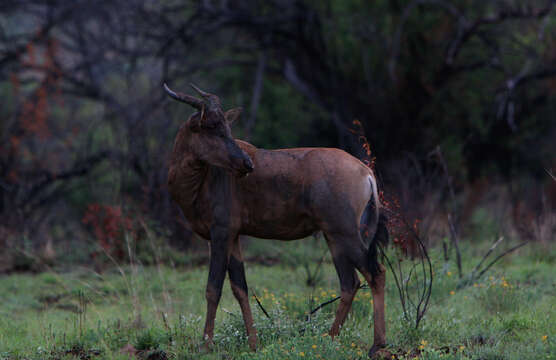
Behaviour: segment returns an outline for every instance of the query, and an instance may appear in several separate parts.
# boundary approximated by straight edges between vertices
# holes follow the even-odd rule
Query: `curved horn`
[[[198,93],[205,98],[209,97],[211,94],[208,93],[203,91],[196,86],[194,84],[190,83],[190,86]]]
[[[203,106],[203,101],[195,97],[182,93],[177,93],[173,91],[164,83],[163,87],[168,94],[170,96],[176,100],[186,103],[199,110],[201,110]]]

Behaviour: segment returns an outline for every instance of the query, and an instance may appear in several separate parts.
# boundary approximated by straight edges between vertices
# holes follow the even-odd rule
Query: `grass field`
[[[310,270],[316,268],[316,260],[325,253],[323,240],[290,243],[260,242],[246,247],[246,257],[259,260],[246,263],[247,278],[251,290],[255,291],[272,317],[267,319],[252,298],[251,303],[259,335],[259,347],[256,353],[249,352],[239,308],[233,297],[227,280],[217,316],[214,352],[202,353],[200,349],[205,309],[204,291],[208,266],[172,268],[129,264],[98,274],[84,268],[77,268],[67,273],[16,274],[0,277],[0,359],[128,359],[130,351],[143,359],[277,359],[352,359],[365,358],[372,341],[372,297],[367,289],[360,290],[340,336],[333,342],[326,334],[333,319],[336,303],[326,306],[307,322],[306,315],[308,308],[337,295],[339,287],[334,269],[327,256],[314,287],[307,286],[307,263]],[[420,329],[415,330],[403,320],[395,287],[389,272],[387,279],[387,359],[556,359],[556,340],[555,255],[550,248],[528,246],[504,258],[477,282],[459,288],[454,264],[445,264],[439,251],[431,250],[434,269],[434,280],[430,307]],[[466,246],[463,250],[464,270],[468,271],[478,262],[488,246]],[[283,260],[271,266],[260,263],[261,255],[273,254]]]

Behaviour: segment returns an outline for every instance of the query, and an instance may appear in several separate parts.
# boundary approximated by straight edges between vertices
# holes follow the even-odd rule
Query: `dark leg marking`
[[[250,307],[248,295],[248,289],[245,276],[244,264],[242,259],[239,241],[235,240],[235,244],[229,263],[228,270],[232,291],[240,306],[242,313],[248,338],[249,347],[254,351],[256,350],[257,336],[256,330],[253,325],[253,319]]]
[[[225,278],[229,258],[227,244],[227,229],[215,227],[211,231],[210,260],[209,273],[206,291],[207,311],[205,326],[203,334],[203,338],[205,341],[205,347],[209,348],[213,344],[214,326],[214,322],[219,301],[221,296],[223,283]]]

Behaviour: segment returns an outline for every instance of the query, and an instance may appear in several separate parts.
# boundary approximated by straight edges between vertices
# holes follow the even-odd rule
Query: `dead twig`
[[[456,253],[456,262],[458,270],[458,275],[460,279],[461,279],[463,275],[462,271],[461,258],[461,253],[459,247],[459,241],[455,227],[450,214],[448,214],[448,220],[450,231],[451,237]]]
[[[310,311],[309,315],[308,320],[310,319],[310,315],[312,315],[324,307],[330,304],[335,302],[341,298],[341,296],[338,296],[334,298],[329,300],[322,303],[318,306],[317,307]],[[364,289],[368,288],[368,285],[366,284],[361,284],[358,289]]]
[[[457,287],[462,288],[471,284],[475,282],[481,278],[491,267],[503,257],[520,248],[527,244],[529,242],[523,242],[505,251],[499,255],[489,263],[481,270],[482,265],[488,257],[492,254],[495,249],[504,239],[504,237],[500,237],[497,241],[496,240],[479,262],[475,267],[469,276],[464,280],[460,281]]]
[[[312,315],[319,310],[328,305],[332,303],[333,303],[341,298],[342,297],[338,296],[334,298],[322,303],[318,306],[317,307],[310,311],[309,316],[308,315],[307,320],[309,320],[311,315]]]
[[[503,257],[527,244],[529,242],[523,242],[507,250],[503,253],[498,256],[491,262],[478,274],[477,279],[478,279],[492,266],[499,260]]]
[[[477,271],[479,271],[480,268],[483,263],[486,259],[494,250],[498,245],[500,243],[504,240],[504,237],[501,236],[497,241],[493,243],[493,244],[487,252],[473,270],[471,274],[471,278],[475,278],[474,277]]]
[[[268,319],[270,319],[273,323],[273,320],[268,313],[261,303],[255,291],[253,289],[253,296],[255,299],[259,307]]]
[[[311,271],[310,266],[308,262],[303,263],[307,278],[306,281],[307,286],[314,288],[317,284],[320,277],[320,273],[321,269],[327,254],[328,249],[324,249],[323,255],[320,258],[320,259],[317,264],[314,271]],[[316,236],[315,239],[317,239]]]
[[[417,271],[414,271],[419,264],[415,264],[411,269],[406,279],[404,281],[403,270],[401,266],[398,267],[398,271],[395,270],[392,262],[386,254],[380,243],[379,248],[391,271],[398,291],[404,318],[410,322],[414,322],[415,329],[417,329],[428,308],[432,291],[433,274],[432,269],[432,264],[424,243],[414,228],[410,226],[404,218],[400,216],[400,220],[409,231],[414,238],[420,250],[420,259],[421,269],[420,273],[422,277],[422,290],[415,302],[411,296],[408,285],[412,277],[418,278]]]
[[[450,230],[451,239],[455,249],[456,253],[456,262],[458,270],[458,275],[461,280],[463,276],[461,261],[461,253],[459,247],[459,240],[457,228],[457,206],[454,188],[453,189],[452,179],[448,171],[448,168],[439,144],[428,156],[436,156],[440,165],[441,165],[445,178],[447,188],[449,192],[451,203],[451,209],[448,213],[448,222]]]

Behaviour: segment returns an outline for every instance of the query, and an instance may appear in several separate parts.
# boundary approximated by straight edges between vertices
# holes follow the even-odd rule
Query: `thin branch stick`
[[[448,221],[450,229],[451,237],[454,247],[456,251],[456,260],[458,271],[458,275],[460,279],[462,278],[463,274],[462,275],[461,255],[459,247],[459,242],[456,230],[450,214],[448,212]]]
[[[327,254],[327,250],[329,250],[325,248],[322,256],[321,257],[313,274],[310,274],[310,275],[312,279],[312,284],[313,288],[316,287],[316,282],[325,259]]]
[[[418,265],[416,262],[411,268],[407,277],[407,281],[405,281],[405,293],[408,294],[409,294],[409,283],[415,269]],[[412,300],[410,296],[407,296],[408,304],[414,308],[416,308],[418,307]]]
[[[404,316],[408,321],[408,313],[405,301],[405,297],[403,289],[403,285],[400,285],[400,281],[396,272],[391,262],[380,243],[377,243],[378,246],[381,252],[389,267],[392,272],[399,295],[401,303]]]
[[[223,307],[222,306],[222,310],[229,315],[233,317],[239,318],[238,317],[238,315],[230,311]]]
[[[447,164],[442,153],[442,151],[439,145],[437,145],[436,150],[435,148],[434,152],[437,156],[439,160],[445,175],[446,181],[447,186],[450,194],[450,198],[452,203],[452,212],[454,212],[455,213],[457,205],[456,204],[455,194],[452,183],[452,179],[449,174],[447,166]]]
[[[266,317],[272,321],[274,321],[273,320],[263,306],[260,301],[256,294],[256,293],[253,289],[253,296],[255,299],[259,307],[265,315]]]
[[[309,315],[312,315],[319,310],[328,305],[340,299],[341,297],[342,296],[338,296],[334,298],[322,303],[318,306],[312,310],[311,310]],[[366,284],[361,284],[358,289],[364,289],[368,288],[368,285]]]
[[[421,320],[424,316],[428,308],[429,303],[432,290],[433,275],[432,264],[429,256],[425,246],[423,242],[417,232],[411,227],[407,223],[404,218],[403,220],[408,227],[414,236],[419,245],[421,249],[421,260],[423,275],[423,292],[420,298],[419,303],[416,309],[415,329],[417,329]],[[427,272],[425,266],[425,260],[428,270],[429,281],[427,286]]]
[[[453,242],[456,252],[456,261],[458,269],[458,275],[460,279],[463,277],[461,261],[461,253],[459,247],[459,241],[456,226],[457,218],[453,221],[452,216],[453,215],[457,217],[457,208],[456,200],[451,178],[448,171],[447,164],[443,156],[440,146],[438,145],[433,152],[437,157],[442,168],[445,176],[446,182],[449,192],[452,205],[452,208],[450,212],[448,212],[448,220],[452,242]]]
[[[498,245],[500,243],[504,240],[504,237],[502,235],[490,248],[477,265],[473,270],[471,274],[471,278],[473,279],[477,271],[479,271],[480,268],[483,263],[486,259],[494,250]]]
[[[323,303],[322,303],[318,306],[312,310],[310,311],[310,315],[312,315],[319,310],[324,307],[336,301],[342,297],[340,296],[338,296],[334,298],[327,301]]]
[[[509,249],[497,257],[482,270],[479,274],[476,279],[478,279],[493,265],[499,260],[506,255],[510,253],[527,244],[529,243],[527,242],[523,242]]]

